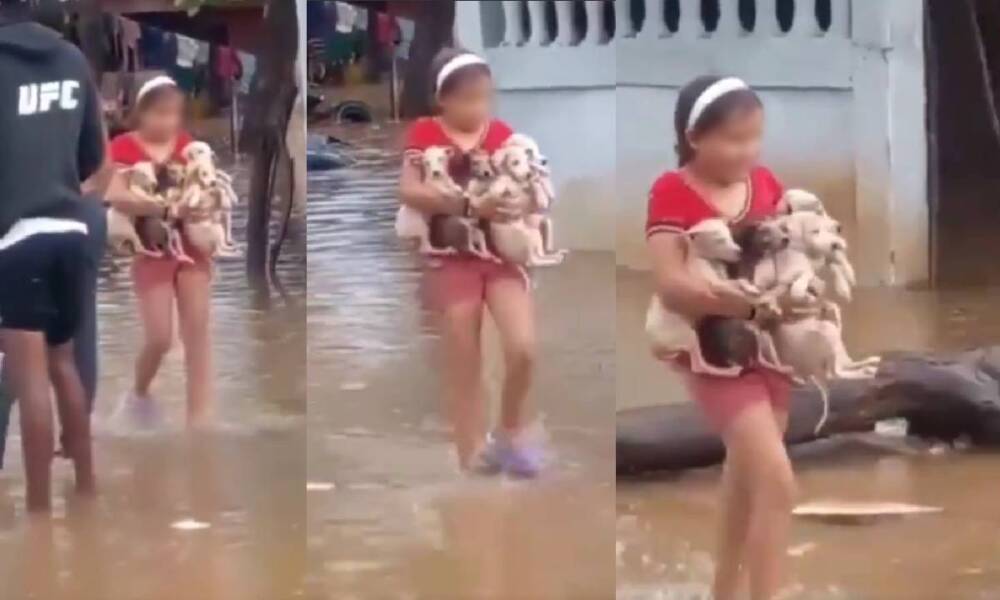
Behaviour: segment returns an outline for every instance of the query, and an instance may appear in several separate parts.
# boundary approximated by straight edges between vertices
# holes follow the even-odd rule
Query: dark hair
[[[688,130],[688,121],[697,99],[711,86],[724,78],[717,76],[702,76],[691,81],[680,90],[675,109],[674,121],[677,143],[675,148],[679,159],[679,165],[683,166],[694,158],[695,152],[688,139],[688,133],[697,135],[716,128],[734,113],[763,108],[763,105],[758,95],[752,89],[742,89],[729,92],[720,97],[703,111],[691,131]]]
[[[430,87],[432,95],[432,104],[436,105],[437,98],[446,96],[462,85],[469,81],[482,76],[492,77],[491,69],[485,64],[478,64],[468,65],[453,72],[446,80],[440,90],[437,89],[437,78],[446,64],[456,57],[471,53],[463,49],[448,47],[439,51],[432,60],[430,70],[432,79]]]
[[[163,99],[173,94],[184,96],[184,94],[178,86],[174,85],[161,85],[150,90],[140,98],[137,98],[129,114],[128,122],[129,128],[134,129],[138,127],[141,115],[147,111],[154,105]]]

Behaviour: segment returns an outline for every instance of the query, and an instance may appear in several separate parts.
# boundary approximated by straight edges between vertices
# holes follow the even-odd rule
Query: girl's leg
[[[460,302],[453,302],[444,307],[441,316],[441,328],[444,362],[444,390],[450,418],[452,422],[454,439],[460,467],[464,470],[470,468],[473,460],[480,449],[486,434],[486,404],[482,383],[481,332],[482,320],[482,301],[468,299]]]
[[[132,267],[139,310],[144,330],[144,341],[135,366],[135,378],[134,393],[141,397],[148,396],[152,382],[164,357],[170,349],[173,336],[173,314],[175,295],[173,277],[159,276],[162,266],[151,261],[140,260]]]
[[[749,574],[752,600],[770,600],[779,591],[795,493],[794,476],[770,402],[755,402],[746,406],[733,420],[723,434],[729,460],[740,477],[746,477],[750,506],[750,515],[744,554]]]
[[[12,393],[19,405],[22,444],[26,477],[26,502],[28,511],[48,512],[51,508],[51,467],[54,451],[54,433],[46,343],[43,332],[2,329],[0,333],[0,339],[5,352],[5,374],[10,377]]]
[[[178,272],[176,286],[180,333],[184,348],[187,383],[187,423],[189,427],[203,425],[208,421],[211,415],[214,393],[213,386],[214,382],[212,356],[210,311],[211,305],[211,286],[212,274],[210,265],[198,263],[192,266],[182,267]]]
[[[719,533],[713,589],[713,598],[717,600],[733,600],[745,585],[746,571],[743,564],[750,516],[750,496],[745,474],[727,458],[723,467],[722,482],[722,521]]]
[[[525,407],[534,372],[536,349],[536,338],[533,301],[522,277],[518,274],[514,276],[495,277],[488,281],[486,289],[486,300],[500,335],[505,359],[505,378],[503,387],[500,420],[500,431],[509,439],[515,439],[525,425]]]

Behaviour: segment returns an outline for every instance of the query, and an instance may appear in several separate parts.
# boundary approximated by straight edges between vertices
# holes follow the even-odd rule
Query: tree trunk
[[[268,299],[270,292],[268,265],[272,203],[281,166],[287,165],[289,160],[285,139],[290,118],[298,93],[295,69],[298,55],[298,21],[295,3],[284,0],[269,0],[265,6],[265,29],[267,33],[257,54],[258,66],[252,86],[252,92],[241,137],[241,147],[252,156],[252,169],[247,227],[247,274],[250,285],[261,300]]]
[[[953,357],[902,355],[885,359],[875,380],[836,380],[831,387],[829,416],[821,433],[814,432],[823,410],[818,391],[812,385],[796,388],[792,395],[786,444],[797,445],[838,434],[871,431],[878,421],[895,418],[907,419],[910,434],[924,438],[950,441],[964,436],[979,447],[1000,447],[1000,346],[967,352]],[[724,449],[718,436],[710,431],[693,402],[621,411],[617,416],[616,458],[618,475],[676,471],[718,464],[724,457]]]
[[[455,0],[421,2],[415,20],[414,38],[411,44],[404,80],[401,101],[401,113],[404,118],[412,118],[431,114],[433,110],[432,96],[433,92],[430,69],[432,60],[441,49],[454,45]]]

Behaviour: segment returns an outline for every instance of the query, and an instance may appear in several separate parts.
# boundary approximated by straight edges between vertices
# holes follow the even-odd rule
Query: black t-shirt
[[[49,216],[55,217],[75,212],[70,204],[81,201],[80,183],[100,169],[104,159],[104,136],[99,98],[87,61],[79,50],[45,27],[29,21],[16,21],[0,17],[0,235],[6,233],[13,224],[26,217]]]

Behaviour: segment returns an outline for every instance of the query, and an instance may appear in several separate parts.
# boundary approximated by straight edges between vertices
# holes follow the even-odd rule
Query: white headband
[[[439,94],[442,87],[448,78],[456,71],[467,66],[476,65],[487,65],[486,61],[477,55],[469,53],[464,53],[453,58],[444,65],[439,72],[436,80],[435,97]]]
[[[734,91],[748,89],[750,88],[745,82],[740,79],[733,77],[721,79],[711,85],[701,93],[695,102],[692,108],[688,119],[687,130],[692,131],[704,112],[715,102],[724,95]]]
[[[174,79],[164,75],[160,75],[152,78],[142,85],[136,95],[136,102],[139,102],[147,94],[157,88],[168,86],[177,87],[177,84]]]

